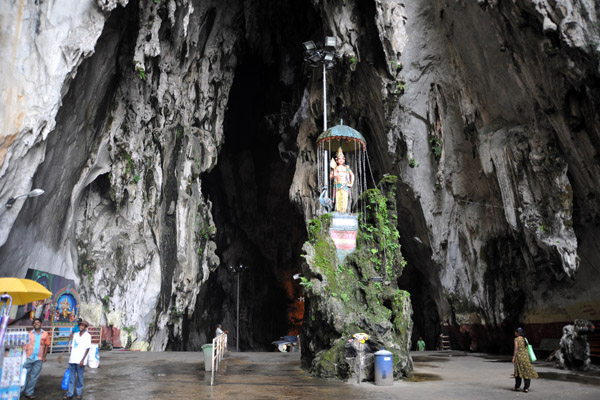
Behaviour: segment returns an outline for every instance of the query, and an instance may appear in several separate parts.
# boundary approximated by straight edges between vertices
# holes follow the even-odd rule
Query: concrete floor
[[[554,369],[552,363],[540,362],[534,365],[541,379],[533,380],[530,393],[511,392],[514,382],[512,376],[513,368],[509,357],[457,352],[430,352],[412,353],[415,364],[415,374],[412,378],[396,382],[391,386],[379,386],[364,382],[360,384],[313,378],[300,368],[300,353],[228,353],[215,379],[215,385],[210,387],[210,372],[205,372],[202,353],[182,352],[141,352],[113,351],[100,353],[100,369],[86,368],[85,377],[84,398],[89,400],[150,399],[314,399],[322,400],[333,399],[451,399],[461,400],[469,399],[600,399],[600,372],[597,366],[594,372],[578,373]],[[67,364],[67,354],[61,360],[58,355],[49,355],[36,388],[36,399],[61,399],[64,392],[60,389],[61,379]]]

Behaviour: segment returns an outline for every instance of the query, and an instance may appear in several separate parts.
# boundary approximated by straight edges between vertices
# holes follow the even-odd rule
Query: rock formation
[[[563,327],[563,335],[560,340],[560,348],[556,353],[556,360],[555,364],[557,368],[563,369],[582,370],[589,370],[591,362],[590,355],[590,346],[587,339],[588,335],[594,332],[595,326],[590,321],[584,320],[575,320],[574,324],[570,324]]]
[[[598,160],[600,137],[599,4],[589,0],[445,1],[327,0],[304,2],[165,0],[69,0],[58,2],[8,2],[0,10],[0,58],[3,74],[0,78],[0,203],[39,186],[47,192],[42,197],[18,200],[13,207],[0,209],[0,271],[3,276],[23,276],[32,269],[75,280],[90,322],[119,329],[132,326],[133,348],[196,349],[210,338],[218,321],[231,331],[236,322],[236,284],[240,277],[242,349],[268,349],[269,342],[299,326],[301,288],[290,278],[301,269],[301,248],[307,237],[307,222],[317,215],[315,148],[323,111],[321,72],[303,64],[301,42],[334,34],[342,42],[336,67],[327,72],[328,120],[340,119],[366,136],[373,186],[385,174],[398,175],[398,230],[406,266],[396,284],[411,294],[415,336],[423,336],[431,349],[441,330],[449,332],[454,347],[494,351],[509,350],[515,323],[535,326],[540,336],[560,337],[560,326],[577,318],[595,320],[600,304],[591,289],[600,282],[594,261],[600,250]],[[227,266],[248,265],[249,269],[237,276]]]
[[[309,227],[309,241],[305,244],[306,263],[303,267],[302,283],[305,288],[307,306],[301,339],[303,363],[313,374],[324,377],[337,377],[345,379],[358,375],[373,381],[373,354],[384,347],[393,354],[395,376],[407,376],[412,370],[412,360],[410,356],[412,324],[412,309],[409,293],[398,288],[397,283],[405,264],[398,241],[397,198],[397,178],[389,175],[377,186],[381,189],[372,189],[364,193],[359,201],[364,211],[360,225],[356,251],[340,263],[336,256],[336,250],[330,236],[329,231],[332,214],[325,214],[319,219],[311,220]],[[365,333],[369,335],[364,351],[353,344],[355,334]],[[358,362],[357,357],[363,357],[363,362]]]

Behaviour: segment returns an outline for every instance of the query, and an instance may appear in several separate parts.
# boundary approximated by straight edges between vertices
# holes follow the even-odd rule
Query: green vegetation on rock
[[[360,222],[356,251],[347,257],[343,263],[339,265],[334,244],[329,235],[332,214],[326,214],[319,218],[310,221],[308,227],[309,239],[304,248],[305,252],[302,283],[308,300],[303,325],[303,365],[317,376],[347,379],[354,373],[354,366],[348,354],[353,333],[365,332],[370,336],[366,344],[366,352],[370,354],[384,347],[394,354],[394,368],[396,376],[407,375],[413,369],[409,353],[412,326],[410,294],[398,288],[397,282],[406,263],[402,256],[398,230],[396,190],[397,176],[386,176],[379,185],[380,189],[372,189],[365,192],[359,200],[365,213],[358,216]],[[362,376],[372,374],[372,365],[368,364]]]

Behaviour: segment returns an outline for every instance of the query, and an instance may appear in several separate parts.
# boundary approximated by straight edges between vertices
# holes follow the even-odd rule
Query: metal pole
[[[324,106],[324,133],[327,129],[327,111],[326,92],[326,69],[325,62],[323,62],[323,86]]]
[[[361,382],[361,375],[363,363],[362,360],[363,349],[363,345],[364,344],[360,343],[358,345],[358,367],[357,384],[360,384]]]
[[[328,152],[326,149],[324,152],[324,179],[325,187],[328,187],[329,179],[329,169],[328,156]]]
[[[240,285],[240,272],[238,272],[237,275],[237,318],[236,331],[237,329],[236,338],[236,351],[239,352],[239,317],[240,291],[239,293]]]

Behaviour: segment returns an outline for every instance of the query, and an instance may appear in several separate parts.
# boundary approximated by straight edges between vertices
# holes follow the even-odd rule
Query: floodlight
[[[303,45],[306,51],[310,51],[315,49],[316,47],[315,43],[311,40],[312,41],[307,41],[303,43]]]
[[[315,53],[309,57],[308,58],[307,60],[311,63],[313,63],[315,64],[320,62],[321,60],[321,56],[319,53]]]
[[[337,38],[332,36],[327,36],[325,39],[325,46],[328,47],[336,47],[337,43]]]
[[[323,98],[324,96],[323,119],[324,131],[327,130],[326,77],[326,69],[330,69],[334,67],[335,63],[335,58],[340,56],[336,55],[337,38],[333,36],[327,36],[325,39],[324,44],[320,42],[307,41],[302,43],[305,50],[305,55],[304,60],[309,63],[310,67],[318,67],[322,65],[323,71]]]

